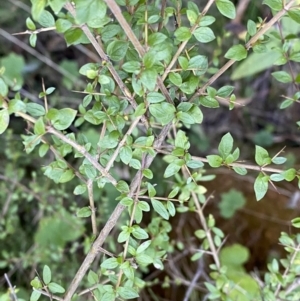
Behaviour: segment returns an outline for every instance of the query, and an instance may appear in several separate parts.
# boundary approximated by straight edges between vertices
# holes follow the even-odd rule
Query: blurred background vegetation
[[[51,266],[52,274],[63,283],[69,283],[83,259],[92,239],[89,219],[76,218],[76,209],[87,205],[87,195],[73,196],[76,179],[67,184],[57,184],[43,175],[43,166],[52,161],[50,157],[40,158],[37,150],[29,156],[25,152],[20,136],[30,128],[19,118],[14,117],[7,132],[0,137],[0,297],[7,289],[4,273],[8,274],[12,282],[20,291],[19,295],[28,301],[31,290],[29,282],[45,263]],[[194,126],[189,129],[193,154],[203,157],[214,152],[223,134],[230,132],[241,150],[244,160],[253,161],[254,144],[267,148],[273,156],[285,146],[284,154],[288,159],[285,167],[293,166],[299,168],[299,151],[300,139],[296,123],[300,118],[300,112],[293,107],[280,111],[279,106],[283,99],[280,95],[288,95],[295,87],[279,84],[271,76],[271,72],[281,70],[283,66],[271,66],[279,58],[277,53],[270,50],[264,58],[251,54],[246,61],[235,65],[218,80],[214,87],[233,84],[239,105],[231,112],[225,104],[218,109],[203,108],[204,121],[201,126]],[[11,88],[16,90],[21,86],[20,95],[34,102],[43,103],[38,94],[42,91],[42,78],[47,87],[56,87],[55,93],[48,98],[50,106],[58,108],[66,107],[77,108],[83,96],[72,91],[81,91],[86,81],[78,73],[79,68],[86,63],[99,60],[91,47],[79,45],[67,47],[63,36],[51,31],[39,33],[35,49],[29,46],[29,35],[24,34],[12,35],[26,31],[25,21],[30,15],[30,1],[7,0],[0,3],[0,66],[6,66],[6,76],[18,79]],[[217,172],[209,170],[208,182],[201,183],[213,197],[205,211],[213,213],[220,228],[228,235],[225,245],[242,244],[246,249],[232,251],[246,253],[244,262],[248,272],[256,269],[260,273],[264,272],[268,261],[281,255],[282,249],[278,244],[279,233],[283,231],[290,233],[289,221],[299,215],[300,195],[295,182],[279,184],[276,191],[272,187],[262,202],[256,203],[253,188],[254,176],[240,177],[229,170],[223,169]],[[198,266],[188,260],[192,254],[188,251],[198,246],[191,234],[199,227],[199,223],[193,214],[185,213],[170,221],[173,253],[164,271],[145,270],[145,280],[153,281],[141,299],[147,300],[157,294],[166,300],[182,300],[182,286],[186,286],[185,279],[191,278]],[[238,7],[237,19],[233,22],[218,17],[213,29],[217,37],[215,42],[201,46],[201,53],[208,56],[212,73],[225,62],[223,55],[231,45],[238,43],[243,37],[246,21],[250,19],[255,20],[259,17],[268,19],[272,17],[269,8],[258,1],[239,0],[235,2]],[[95,189],[95,198],[99,212],[98,224],[104,223],[115,204],[108,199],[114,199],[115,192],[109,185],[102,191]],[[284,19],[280,29],[292,37],[300,34],[300,25]],[[73,128],[74,133],[80,131],[96,143],[98,136],[96,127],[86,124],[79,129]],[[106,244],[107,249],[117,251],[119,247],[114,242],[117,232],[112,234]],[[162,178],[161,165],[152,168],[157,171],[155,178],[167,187],[168,183]],[[156,290],[156,283],[166,283],[163,293]],[[291,67],[298,73],[299,66],[295,64]],[[159,192],[164,197],[164,185]],[[99,267],[99,259],[93,265]],[[212,8],[211,16],[217,12]]]

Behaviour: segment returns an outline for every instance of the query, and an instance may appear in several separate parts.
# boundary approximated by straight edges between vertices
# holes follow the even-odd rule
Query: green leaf
[[[96,178],[97,174],[97,170],[91,165],[86,164],[82,167],[84,167],[84,171],[86,175],[89,179],[94,180]]]
[[[49,283],[48,287],[51,293],[52,292],[53,294],[60,293],[64,293],[65,291],[65,289],[63,287],[56,283],[50,282],[52,283]]]
[[[8,87],[7,85],[1,77],[0,79],[0,95],[2,96],[6,96],[8,93]]]
[[[210,155],[206,156],[206,157],[210,166],[214,168],[220,167],[221,166],[223,161],[222,157],[221,157],[217,155]]]
[[[174,206],[173,202],[169,201],[167,201],[167,209],[169,213],[171,216],[175,216],[176,212],[175,206]]]
[[[189,67],[188,66],[189,62],[187,58],[182,56],[179,56],[178,59],[179,64],[182,69],[185,70]]]
[[[150,105],[149,108],[150,113],[163,125],[165,125],[172,121],[175,117],[175,108],[172,104],[164,102],[163,103],[153,104]]]
[[[197,55],[193,57],[188,61],[188,65],[186,69],[187,69],[195,71],[195,75],[199,76],[205,74],[206,70],[207,72],[208,65],[208,61],[206,56],[201,55]]]
[[[236,15],[236,13],[234,5],[231,1],[227,0],[216,0],[216,5],[220,13],[225,16],[229,18],[230,19],[235,19]]]
[[[30,301],[37,301],[40,297],[41,295],[42,294],[38,291],[33,290],[30,297]]]
[[[296,170],[293,168],[291,168],[287,170],[282,173],[282,176],[283,174],[285,180],[290,182],[290,181],[294,180],[294,179],[296,176]]]
[[[78,211],[77,209],[76,216],[80,218],[85,218],[91,216],[91,214],[92,212],[90,207],[84,207],[80,208]]]
[[[137,206],[143,211],[147,211],[146,212],[150,211],[150,207],[148,203],[144,201],[139,201]]]
[[[295,218],[291,220],[292,226],[296,228],[300,228],[300,217],[296,217],[298,218]]]
[[[73,192],[75,195],[79,195],[83,194],[86,190],[87,188],[85,184],[80,184],[82,185],[77,185],[74,190]]]
[[[239,44],[240,45],[236,45],[232,46],[227,52],[226,51],[225,58],[230,59],[237,61],[240,61],[246,58],[247,56],[247,51],[244,46]]]
[[[186,41],[190,39],[192,35],[190,29],[186,27],[182,27],[178,28],[175,32],[174,35],[178,40],[184,42],[182,41]]]
[[[119,61],[123,59],[125,57],[128,47],[128,42],[122,41],[114,41],[110,43],[107,48],[107,53],[111,60],[115,61]]]
[[[282,0],[265,0],[261,3],[267,5],[272,9],[276,11],[282,10],[283,6]]]
[[[133,228],[132,234],[135,238],[140,239],[147,239],[149,236],[145,230],[136,225]]]
[[[156,195],[156,191],[154,187],[151,183],[147,183],[147,186],[149,197],[154,197]]]
[[[26,20],[26,25],[28,29],[32,31],[36,30],[36,27],[34,23],[29,16]]]
[[[61,175],[58,182],[61,183],[65,183],[69,181],[74,178],[75,175],[73,171],[74,170],[68,169],[64,171]]]
[[[265,149],[261,147],[256,145],[255,150],[255,159],[256,163],[260,166],[266,165],[271,163],[271,158],[270,158],[268,153]]]
[[[122,65],[122,69],[127,72],[130,73],[138,73],[140,71],[141,67],[141,63],[136,61],[129,61],[127,62]]]
[[[43,269],[43,281],[47,286],[51,281],[51,271],[49,267],[50,266],[45,265]]]
[[[222,87],[217,91],[217,94],[216,95],[220,97],[229,97],[234,90],[234,86],[231,86],[227,85]]]
[[[247,25],[247,30],[250,36],[254,36],[255,35],[257,31],[256,24],[254,21],[250,20],[248,20]]]
[[[47,3],[46,4],[46,0],[32,0],[31,12],[34,20],[38,21],[41,15],[42,14]]]
[[[284,157],[274,157],[276,158],[272,158],[271,162],[272,160],[272,164],[273,163],[278,165],[283,164],[285,163],[287,159]]]
[[[246,175],[247,173],[247,169],[242,167],[233,167],[233,169],[237,174],[242,175]]]
[[[120,202],[122,205],[127,207],[132,206],[134,202],[132,198],[128,197],[124,197]]]
[[[50,147],[48,144],[42,144],[39,149],[39,155],[40,157],[44,157],[48,151]]]
[[[148,89],[149,91],[153,91],[155,89],[157,77],[157,73],[155,69],[153,68],[149,68],[151,69],[147,69],[142,72],[141,75],[140,79],[144,87]]]
[[[284,71],[279,71],[271,73],[274,78],[278,81],[284,83],[288,83],[292,82],[292,78],[291,75]]]
[[[37,135],[44,135],[46,133],[45,126],[44,122],[42,117],[38,118],[40,119],[37,119],[36,123],[34,125],[34,133]]]
[[[213,41],[215,38],[215,36],[212,30],[208,27],[198,27],[193,33],[193,34],[198,41],[202,43],[207,43]]]
[[[177,73],[171,72],[168,77],[171,82],[172,83],[177,86],[181,86],[182,82],[182,79],[179,73]]]
[[[270,176],[270,180],[276,182],[282,181],[284,180],[284,176],[281,174],[273,174]]]
[[[149,169],[144,169],[142,172],[142,173],[146,178],[151,179],[153,178],[153,174],[151,170]]]
[[[194,160],[190,160],[185,164],[190,168],[195,169],[200,168],[204,166],[203,162]]]
[[[138,160],[133,158],[133,159],[130,160],[129,165],[129,166],[135,168],[133,169],[140,170],[141,168],[141,162]]]
[[[227,157],[231,152],[233,148],[233,139],[230,133],[226,133],[222,138],[220,143],[218,147],[218,150],[220,154],[223,159],[226,159]]]
[[[51,109],[48,111],[47,116],[50,119],[51,123],[55,129],[60,130],[64,130],[70,127],[70,126],[74,120],[77,114],[77,111],[70,108],[66,108],[59,110]]]
[[[167,38],[167,36],[166,35],[159,32],[155,32],[155,33],[150,34],[148,38],[148,42],[149,46],[152,46],[160,44],[164,42]]]
[[[187,13],[187,17],[191,25],[194,25],[198,17],[198,14],[192,10],[189,10],[189,9],[185,12]]]
[[[300,11],[297,7],[296,9],[290,9],[288,12],[288,16],[292,19],[299,24],[300,24]]]
[[[164,178],[167,178],[172,176],[178,172],[181,168],[182,167],[176,164],[172,163],[168,165],[164,173]]]
[[[205,107],[212,108],[216,108],[220,107],[219,103],[215,98],[208,96],[201,96],[200,99],[200,104]]]
[[[280,109],[285,109],[289,107],[294,104],[295,101],[292,99],[287,99],[283,101],[280,105]]]
[[[127,165],[128,165],[132,158],[132,150],[130,146],[123,146],[120,151],[120,158],[123,163]]]
[[[72,23],[69,20],[65,19],[58,19],[55,24],[57,32],[59,33],[63,33],[70,29],[72,27]]]
[[[162,203],[162,202],[155,199],[151,198],[151,203],[155,211],[162,217],[167,220],[169,219],[169,214],[167,210],[163,204]]]
[[[7,128],[9,124],[10,118],[8,111],[8,109],[3,109],[1,110],[0,111],[0,134],[2,134]]]
[[[261,200],[265,195],[268,189],[268,177],[264,176],[261,172],[257,177],[254,184],[254,189],[257,201]]]
[[[119,137],[120,133],[117,131],[112,131],[112,132],[105,136],[104,137],[104,138],[99,141],[98,145],[102,148],[107,148],[109,149],[114,148],[118,145],[119,141]],[[128,149],[127,150],[128,152]]]
[[[26,111],[31,115],[35,117],[44,116],[46,112],[43,106],[39,104],[35,103],[27,103],[26,106]]]
[[[104,1],[100,0],[77,0],[75,1],[76,7],[76,18],[79,24],[88,23],[86,24],[91,25],[90,23],[96,22],[95,21],[95,19],[102,19],[105,17],[106,13],[106,9],[107,9],[105,4]]]
[[[151,240],[147,240],[149,241],[146,241],[141,244],[140,245],[137,249],[136,252],[138,254],[144,252],[151,244]]]
[[[41,14],[38,20],[37,20],[40,25],[46,28],[50,27],[54,27],[55,25],[55,20],[51,13],[45,10],[41,13]]]
[[[139,295],[133,288],[127,287],[119,287],[117,290],[118,294],[123,298],[125,299],[129,299],[138,298],[139,296]]]
[[[101,267],[107,269],[114,269],[119,266],[119,262],[118,262],[117,258],[109,258],[107,259],[101,263]]]
[[[58,14],[61,9],[62,9],[66,2],[66,0],[52,0],[48,3],[49,5],[56,15]]]
[[[37,34],[31,34],[29,40],[31,47],[35,47],[36,45],[37,38]]]
[[[150,92],[147,94],[147,98],[146,98],[149,103],[158,103],[163,101],[164,99],[165,101],[165,96],[158,92]]]

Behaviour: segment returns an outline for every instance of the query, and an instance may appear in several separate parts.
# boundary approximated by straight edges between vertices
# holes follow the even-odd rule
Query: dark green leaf
[[[166,178],[170,177],[175,174],[180,170],[181,166],[180,166],[176,164],[172,163],[168,165],[164,173],[164,177]]]
[[[218,148],[220,154],[223,159],[226,159],[229,154],[231,153],[233,146],[233,139],[230,133],[228,133],[223,136],[219,145]]]
[[[2,96],[6,96],[8,93],[8,87],[7,85],[1,77],[0,79],[0,95]]]
[[[239,44],[240,45],[236,45],[232,46],[227,52],[226,51],[225,58],[230,59],[237,61],[240,61],[246,58],[247,56],[247,51],[244,46]]]
[[[235,19],[236,15],[236,13],[234,5],[231,1],[227,0],[216,0],[216,5],[220,13],[225,16],[229,18],[230,19]]]
[[[45,10],[41,13],[41,14],[38,20],[38,23],[42,26],[46,28],[49,27],[54,27],[55,25],[55,20],[51,13]]]
[[[85,218],[91,216],[92,212],[90,207],[84,207],[80,208],[78,211],[77,209],[76,216],[80,218]]]
[[[3,109],[1,110],[0,111],[0,134],[2,134],[7,128],[9,124],[10,117],[8,111],[8,109]]]
[[[257,177],[254,184],[254,189],[257,201],[261,200],[265,195],[268,189],[268,177],[264,176],[261,172]]]
[[[255,152],[255,159],[256,163],[260,166],[266,165],[271,163],[271,158],[270,158],[268,153],[265,149],[261,147],[256,145]]]
[[[153,199],[151,199],[151,203],[155,211],[162,217],[167,220],[169,219],[169,214],[167,210],[163,204],[161,203],[163,202]]]
[[[138,298],[139,296],[137,292],[132,288],[128,287],[119,287],[117,290],[118,294],[123,298],[125,299],[129,299]]]
[[[150,105],[149,108],[151,115],[153,115],[162,125],[166,125],[167,124],[173,120],[175,116],[175,107],[171,104],[164,102],[163,103],[153,104]]]
[[[216,155],[210,155],[206,156],[206,157],[210,166],[216,168],[221,166],[223,161],[223,160],[220,156]]]
[[[107,48],[107,53],[111,60],[115,61],[119,61],[125,57],[128,47],[128,42],[122,41],[114,41],[110,43]]]
[[[267,5],[272,9],[276,11],[282,10],[283,6],[282,0],[265,0],[261,3]]]
[[[52,283],[49,283],[48,287],[51,293],[55,294],[58,293],[64,293],[65,291],[65,289],[63,287],[56,283],[50,282]]]
[[[165,96],[158,92],[150,92],[147,94],[147,98],[146,98],[149,103],[158,103],[163,101],[164,99],[165,101]]]
[[[181,27],[177,29],[174,34],[176,38],[180,41],[186,41],[190,39],[192,35],[190,29],[186,27]]]
[[[118,262],[117,258],[109,258],[107,259],[101,263],[101,267],[107,269],[114,269],[119,266],[119,262]]]
[[[284,83],[288,83],[292,82],[292,78],[291,75],[284,71],[278,71],[271,73],[274,78],[278,81]]]
[[[49,267],[50,266],[45,265],[43,269],[43,281],[47,286],[51,281],[51,271]]]
[[[76,7],[76,18],[79,24],[87,23],[88,25],[92,25],[88,23],[90,22],[94,22],[94,19],[101,19],[105,17],[106,13],[106,6],[103,0],[77,0],[75,1]]]
[[[207,43],[213,41],[215,38],[215,36],[212,30],[208,27],[198,27],[193,33],[193,34],[198,41],[202,43]]]

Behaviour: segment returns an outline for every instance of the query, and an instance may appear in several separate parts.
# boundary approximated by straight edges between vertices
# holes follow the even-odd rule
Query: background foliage
[[[299,300],[299,235],[295,229],[299,227],[298,211],[299,191],[298,150],[299,54],[300,11],[298,1],[267,0],[263,2],[216,0],[198,6],[193,2],[171,1],[167,2],[76,0],[73,5],[62,0],[22,2],[11,0],[1,4],[0,53],[0,136],[2,147],[0,151],[0,239],[1,301],[46,299],[69,300],[75,292],[74,299],[119,300],[138,298],[142,300]]]

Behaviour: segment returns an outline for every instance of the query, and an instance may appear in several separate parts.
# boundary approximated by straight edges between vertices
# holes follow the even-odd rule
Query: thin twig
[[[96,211],[94,202],[93,185],[93,181],[94,180],[90,179],[87,181],[87,185],[89,201],[91,211],[91,215],[92,231],[95,238],[98,233],[96,219]]]
[[[14,301],[18,301],[18,298],[15,292],[15,289],[12,285],[7,274],[5,272],[4,276],[7,282],[10,289],[10,293],[13,298]]]
[[[1,35],[5,38],[19,47],[20,47],[33,56],[53,69],[69,79],[71,82],[81,86],[85,86],[85,84],[70,72],[53,62],[52,60],[41,54],[39,52],[32,48],[27,45],[27,44],[13,36],[1,28],[0,29],[0,35]]]

